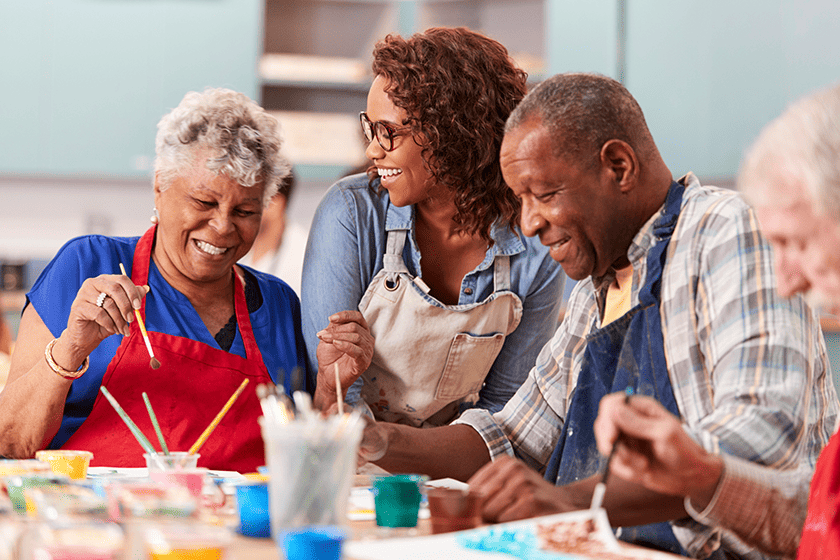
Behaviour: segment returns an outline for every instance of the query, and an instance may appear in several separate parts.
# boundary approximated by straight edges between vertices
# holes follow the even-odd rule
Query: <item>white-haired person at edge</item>
[[[296,177],[292,172],[281,183],[277,192],[264,209],[259,232],[250,251],[241,259],[239,263],[281,278],[300,296],[303,259],[308,232],[305,227],[289,216],[289,206],[296,188]]]

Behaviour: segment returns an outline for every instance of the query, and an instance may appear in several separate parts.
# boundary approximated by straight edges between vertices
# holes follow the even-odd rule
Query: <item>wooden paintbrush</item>
[[[339,366],[337,362],[335,362],[334,367],[335,378],[337,399],[338,412],[339,416],[344,414],[344,406],[342,395],[342,390],[340,378],[339,373]]]
[[[150,367],[153,369],[157,369],[161,367],[160,361],[155,357],[143,320],[141,315],[138,309],[134,309],[135,316],[142,334],[143,339],[150,357]],[[122,263],[119,263],[120,269],[123,275],[128,276]]]
[[[606,484],[609,474],[610,464],[615,453],[618,444],[621,437],[619,436],[614,442],[609,455],[607,458],[600,481],[597,483],[593,492],[592,501],[590,506],[590,510],[595,510],[601,507],[606,488]],[[629,403],[630,399],[634,392],[632,387],[625,388],[625,396],[624,400],[625,404]]]

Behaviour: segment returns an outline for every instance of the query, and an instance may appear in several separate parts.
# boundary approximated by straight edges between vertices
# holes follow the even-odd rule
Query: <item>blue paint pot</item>
[[[238,531],[245,536],[258,537],[270,537],[271,533],[268,498],[268,484],[264,482],[244,483],[235,485],[238,513],[239,511],[240,524]]]
[[[311,526],[302,529],[290,531],[284,534],[281,543],[286,560],[340,560],[343,541],[346,537],[346,532],[338,526]]]

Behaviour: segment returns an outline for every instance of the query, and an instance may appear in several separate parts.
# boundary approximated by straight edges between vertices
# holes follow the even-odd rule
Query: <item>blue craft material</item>
[[[576,560],[577,557],[569,556],[563,554],[546,552],[539,550],[537,538],[533,527],[524,527],[519,529],[502,529],[496,528],[482,529],[466,532],[457,536],[458,544],[466,548],[481,551],[508,554],[522,560]]]

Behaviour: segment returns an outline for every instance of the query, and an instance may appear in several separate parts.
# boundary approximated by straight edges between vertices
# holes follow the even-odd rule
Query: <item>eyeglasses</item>
[[[365,112],[361,112],[359,116],[365,138],[369,144],[375,137],[384,151],[389,152],[394,149],[394,139],[397,132],[403,128],[396,128],[391,125],[381,121],[372,122]]]

